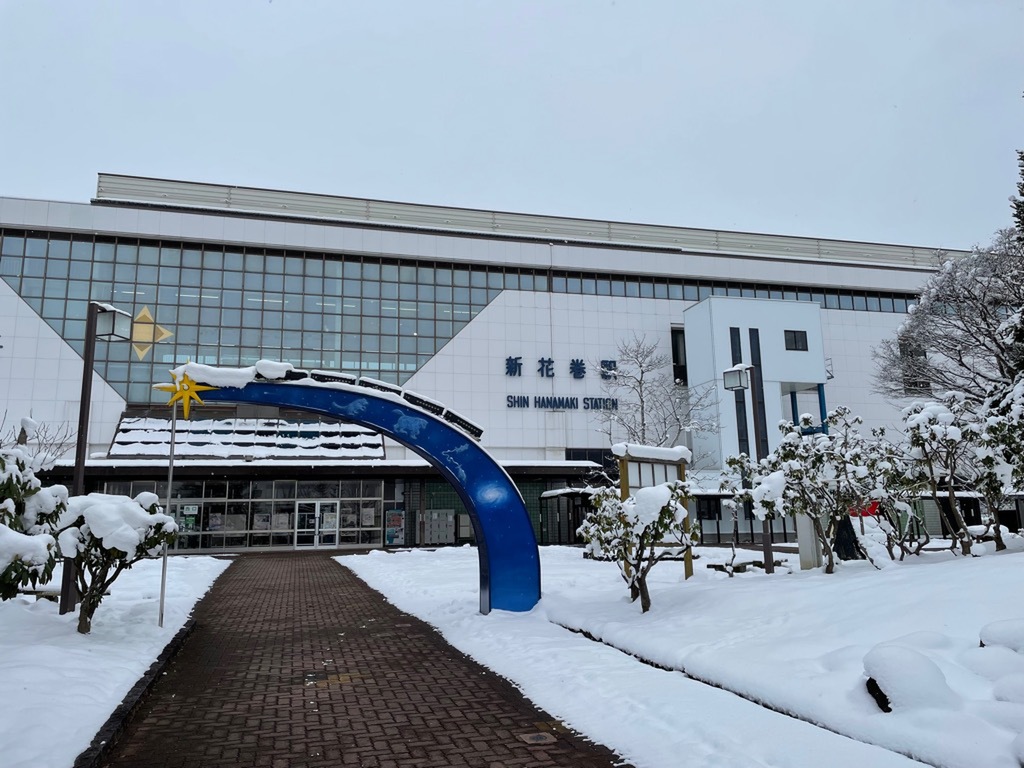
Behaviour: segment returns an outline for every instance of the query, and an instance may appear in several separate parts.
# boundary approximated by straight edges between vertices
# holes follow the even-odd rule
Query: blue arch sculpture
[[[297,381],[251,382],[239,387],[217,387],[202,392],[202,401],[240,402],[294,408],[326,415],[373,429],[410,448],[436,468],[454,488],[466,507],[473,525],[479,556],[480,612],[486,615],[490,610],[529,611],[540,599],[540,565],[538,548],[532,525],[521,494],[505,471],[476,441],[437,415],[407,404],[396,394],[355,385],[317,382],[311,378],[302,378]],[[202,377],[192,375],[193,383],[202,384]]]

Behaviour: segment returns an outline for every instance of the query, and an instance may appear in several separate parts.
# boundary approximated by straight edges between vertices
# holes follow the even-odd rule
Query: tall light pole
[[[88,445],[88,432],[96,338],[129,340],[131,336],[132,315],[107,304],[90,301],[87,311],[80,403],[72,488],[71,496],[84,495],[85,464]],[[73,611],[78,601],[75,562],[73,558],[64,557],[59,613],[63,614]]]
[[[729,391],[744,391],[751,387],[750,373],[755,367],[751,365],[740,363],[724,371],[722,375],[724,388]],[[765,571],[770,574],[774,572],[774,558],[771,539],[772,535],[771,522],[766,516],[762,521],[762,545]],[[754,454],[758,460],[765,457],[760,455],[759,425],[760,421],[759,417],[760,401],[755,392],[751,391],[751,396],[754,422],[755,444]],[[737,423],[738,443],[746,443],[749,447],[749,436],[746,419],[746,412],[744,408],[744,422],[741,433]],[[743,483],[745,487],[749,487],[749,478],[744,471]]]

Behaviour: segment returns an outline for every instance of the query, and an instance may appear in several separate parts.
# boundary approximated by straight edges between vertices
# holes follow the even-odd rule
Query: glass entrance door
[[[316,501],[301,501],[296,503],[296,509],[295,548],[304,548],[331,547],[337,546],[338,526],[338,502]]]

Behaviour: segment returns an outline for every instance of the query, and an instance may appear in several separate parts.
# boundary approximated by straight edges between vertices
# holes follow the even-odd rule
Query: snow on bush
[[[868,677],[874,679],[887,698],[893,710],[905,710],[918,708],[959,709],[963,706],[962,699],[949,686],[942,672],[936,664],[918,651],[903,646],[882,644],[875,647],[864,656],[864,668]]]
[[[980,634],[981,641],[984,646],[999,646],[1007,648],[1020,654],[1024,654],[1024,619],[1011,619],[988,623],[982,628]]]
[[[127,497],[95,493],[70,499],[62,519],[58,541],[62,555],[76,559],[78,588],[82,598],[78,628],[82,634],[90,631],[92,617],[110,586],[121,573],[145,557],[156,555],[165,543],[172,541],[178,529],[174,520],[160,511],[157,495],[143,492],[133,500]]]
[[[0,524],[0,572],[6,572],[9,567],[16,563],[29,572],[39,574],[51,556],[51,551],[55,542],[52,536],[44,535],[31,536],[12,529],[6,525]]]
[[[686,505],[690,497],[690,484],[682,480],[636,490],[635,494],[623,501],[619,497],[620,490],[614,487],[603,489],[592,497],[593,511],[577,531],[586,541],[585,552],[594,558],[612,560],[618,564],[622,576],[629,588],[632,602],[640,597],[642,613],[650,609],[650,597],[646,577],[656,563],[668,556],[677,556],[692,545],[696,531],[688,533],[685,529],[688,513]]]
[[[55,564],[55,540],[53,536],[57,521],[66,504],[67,490],[62,486],[43,488],[35,473],[45,468],[52,459],[46,451],[35,450],[22,443],[0,447],[0,599],[9,599],[15,596],[19,589],[36,586],[49,580]],[[35,431],[35,423],[22,421],[22,440],[27,439],[28,434]]]

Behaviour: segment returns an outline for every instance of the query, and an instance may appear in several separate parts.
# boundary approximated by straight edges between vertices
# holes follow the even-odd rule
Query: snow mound
[[[999,646],[1008,648],[1018,653],[1024,654],[1024,619],[1010,619],[990,623],[982,627],[980,634],[981,642],[986,646]]]
[[[894,645],[877,645],[864,656],[864,667],[867,675],[875,680],[888,699],[893,710],[903,710],[920,708],[941,709],[961,709],[963,700],[949,687],[942,672],[936,664],[918,651],[906,647]]]
[[[1024,674],[1007,674],[997,680],[993,687],[993,697],[998,701],[1019,703],[1024,705]]]

